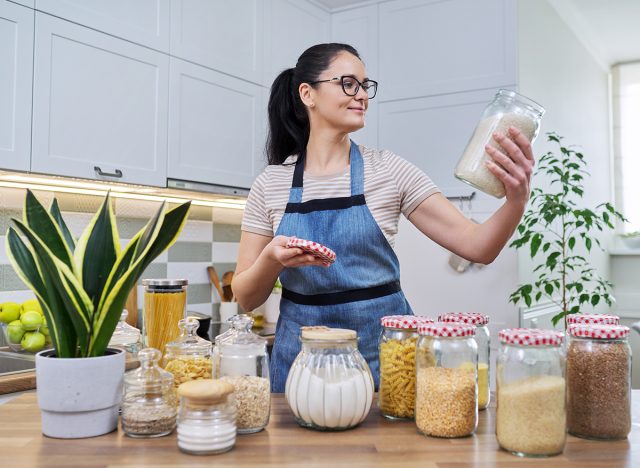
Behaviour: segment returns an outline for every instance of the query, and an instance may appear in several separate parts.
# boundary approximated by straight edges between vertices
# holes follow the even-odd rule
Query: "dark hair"
[[[343,52],[348,52],[360,59],[357,50],[350,45],[338,43],[325,43],[312,46],[303,52],[299,58],[295,67],[282,71],[276,78],[272,84],[268,107],[269,130],[266,145],[268,164],[282,164],[288,156],[300,153],[307,145],[310,130],[307,111],[299,96],[298,88],[301,83],[307,83],[317,80],[321,73],[328,68],[338,53]]]

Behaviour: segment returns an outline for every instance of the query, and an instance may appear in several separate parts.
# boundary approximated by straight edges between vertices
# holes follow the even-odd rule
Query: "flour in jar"
[[[485,165],[486,160],[494,161],[485,151],[485,145],[489,144],[501,151],[506,152],[492,139],[492,134],[497,132],[509,136],[508,128],[512,126],[518,129],[526,136],[528,140],[532,141],[536,133],[537,125],[533,119],[525,115],[513,113],[506,113],[485,118],[479,122],[472,137],[455,169],[455,176],[460,179],[485,192],[498,198],[505,197],[505,188],[501,181],[493,175]]]

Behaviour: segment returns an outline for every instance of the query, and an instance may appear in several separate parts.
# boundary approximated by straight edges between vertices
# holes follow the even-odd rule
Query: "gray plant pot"
[[[40,351],[36,356],[36,374],[37,396],[42,418],[42,431],[45,436],[57,438],[83,438],[97,436],[114,431],[117,427],[119,406],[122,398],[123,377],[125,369],[125,354],[122,349],[109,348],[104,356],[87,358],[57,358],[53,350]]]

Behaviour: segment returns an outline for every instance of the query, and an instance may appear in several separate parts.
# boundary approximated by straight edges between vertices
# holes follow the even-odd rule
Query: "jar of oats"
[[[415,410],[416,352],[416,343],[418,338],[417,327],[420,322],[432,322],[434,320],[424,317],[409,315],[393,315],[382,317],[381,322],[383,329],[379,343],[380,378],[378,403],[382,416],[391,419],[413,419]]]
[[[569,326],[569,341],[566,361],[567,383],[567,423],[569,433],[578,437],[593,439],[625,439],[631,430],[631,351],[628,341],[629,327],[614,325],[585,325],[575,324]]]
[[[485,161],[494,161],[485,151],[485,146],[490,145],[506,154],[505,150],[499,146],[492,136],[496,132],[510,137],[508,131],[509,127],[514,127],[521,131],[532,144],[539,131],[541,119],[545,111],[543,107],[531,100],[511,90],[500,89],[493,100],[485,109],[483,114],[454,171],[455,177],[499,199],[505,196],[504,184],[485,166]]]
[[[472,325],[476,327],[475,338],[478,348],[478,409],[483,410],[488,407],[490,400],[490,385],[489,381],[490,371],[490,333],[488,328],[489,316],[480,313],[454,312],[440,315],[438,321],[446,323],[462,323]]]
[[[545,457],[558,454],[563,451],[566,438],[565,377],[565,361],[562,347],[563,333],[552,330],[530,329],[503,329],[499,334],[501,344],[497,358],[496,433],[499,446],[517,456]]]
[[[477,401],[477,362],[478,356],[477,345],[474,339],[475,326],[457,323],[420,323],[417,328],[420,335],[416,350],[416,403],[415,420],[419,432],[429,436],[451,438],[468,436],[476,430],[478,416]]]

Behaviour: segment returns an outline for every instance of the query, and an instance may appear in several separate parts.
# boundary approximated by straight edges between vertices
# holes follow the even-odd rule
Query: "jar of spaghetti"
[[[176,340],[167,344],[163,361],[163,365],[164,369],[172,373],[174,377],[174,384],[176,389],[183,383],[192,380],[210,379],[212,375],[212,343],[197,336],[196,332],[199,326],[199,322],[194,316],[179,320],[178,325],[181,334]]]
[[[419,322],[433,322],[432,319],[410,315],[394,315],[382,317],[381,322],[383,329],[379,342],[380,378],[378,405],[382,416],[391,419],[413,419],[415,411],[416,351],[416,343],[418,338],[417,327]]]
[[[160,350],[164,355],[166,344],[178,337],[180,333],[177,324],[185,315],[186,299],[186,292],[188,283],[187,279],[146,279],[141,282],[145,288],[144,297],[143,330],[145,345]]]

